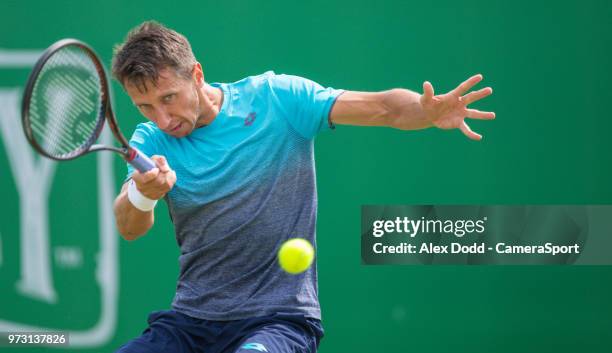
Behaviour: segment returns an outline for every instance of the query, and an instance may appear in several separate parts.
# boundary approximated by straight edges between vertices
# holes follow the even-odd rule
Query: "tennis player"
[[[468,105],[492,94],[491,88],[470,91],[482,78],[481,74],[471,77],[449,93],[435,96],[431,83],[423,83],[423,95],[402,88],[380,92],[357,92],[326,88],[308,79],[269,71],[231,83],[209,83],[185,36],[154,22],[146,22],[129,32],[124,43],[117,47],[113,59],[113,75],[121,84],[147,121],[136,126],[130,143],[152,158],[159,167],[142,174],[128,166],[127,179],[115,201],[115,213],[119,231],[126,240],[133,240],[145,234],[154,225],[154,206],[162,197],[167,203],[180,249],[180,273],[171,310],[152,312],[142,335],[121,346],[117,352],[244,352],[316,352],[323,333],[317,290],[316,264],[300,275],[285,274],[277,263],[276,254],[281,244],[289,238],[303,237],[315,245],[317,202],[313,148],[313,139],[319,133],[340,124],[390,127],[405,130],[430,128],[459,129],[470,139],[480,140],[481,136],[470,129],[464,119],[494,119],[494,113],[468,109]]]

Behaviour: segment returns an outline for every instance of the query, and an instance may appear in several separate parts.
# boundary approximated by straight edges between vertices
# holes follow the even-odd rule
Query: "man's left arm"
[[[396,89],[380,92],[366,92],[346,91],[337,98],[330,113],[330,119],[333,123],[338,124],[369,126],[386,126],[404,130],[412,130],[428,128],[433,126],[444,129],[451,129],[458,128],[468,137],[475,140],[480,140],[482,136],[472,131],[465,121],[466,118],[491,120],[495,118],[495,112],[485,112],[468,108],[468,105],[492,94],[492,89],[488,87],[475,91],[469,90],[483,79],[482,75],[475,75],[462,83],[455,89],[445,94],[435,96],[433,86],[428,82],[423,83],[423,94],[416,93],[405,89]]]

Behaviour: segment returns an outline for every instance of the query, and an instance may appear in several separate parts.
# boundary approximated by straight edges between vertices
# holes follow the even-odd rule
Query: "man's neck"
[[[223,102],[224,96],[223,91],[219,88],[213,87],[206,83],[204,83],[201,89],[201,93],[200,108],[203,113],[198,120],[195,128],[208,125],[212,123],[212,122],[220,112]]]

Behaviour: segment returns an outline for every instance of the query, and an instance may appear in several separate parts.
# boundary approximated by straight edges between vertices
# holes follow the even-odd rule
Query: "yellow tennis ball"
[[[312,264],[314,257],[314,248],[307,240],[300,238],[294,238],[284,242],[278,253],[278,260],[282,269],[291,274],[298,274],[304,272]]]

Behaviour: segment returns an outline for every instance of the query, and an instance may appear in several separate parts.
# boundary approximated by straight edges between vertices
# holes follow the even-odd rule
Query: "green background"
[[[316,138],[316,155],[319,196],[318,243],[319,289],[326,335],[319,352],[607,352],[612,343],[609,333],[612,326],[612,266],[514,266],[364,266],[360,264],[360,205],[366,204],[612,204],[611,113],[612,2],[586,0],[560,4],[554,1],[249,1],[101,1],[3,1],[0,5],[0,49],[42,49],[62,37],[76,37],[92,45],[109,65],[113,45],[121,41],[129,29],[144,20],[155,19],[187,35],[209,81],[229,82],[268,70],[304,76],[333,88],[372,91],[403,87],[419,91],[423,81],[430,80],[438,93],[449,90],[474,73],[482,73],[495,94],[473,107],[498,113],[494,122],[473,121],[471,127],[485,136],[483,142],[471,142],[458,131],[430,130],[407,132],[383,128],[340,127]],[[82,352],[109,352],[142,331],[148,312],[168,308],[173,295],[178,267],[178,251],[164,204],[157,212],[157,224],[146,237],[131,243],[120,240],[119,310],[116,331],[108,345]],[[3,147],[0,143],[0,231],[5,259],[0,266],[0,316],[86,329],[94,316],[97,290],[86,278],[76,293],[69,273],[57,274],[67,287],[56,311],[25,303],[14,295],[17,260],[11,254],[17,250],[19,200]],[[64,244],[90,236],[83,229],[97,229],[95,210],[94,175],[95,157],[91,156],[58,167],[51,196],[51,228],[65,229],[55,241]],[[141,117],[115,83],[115,109],[123,129],[130,132]],[[28,70],[0,71],[0,87],[22,85]],[[85,246],[83,273],[94,268],[95,245]],[[120,187],[126,167],[115,157],[115,186]],[[85,205],[73,218],[62,216],[61,208]]]

